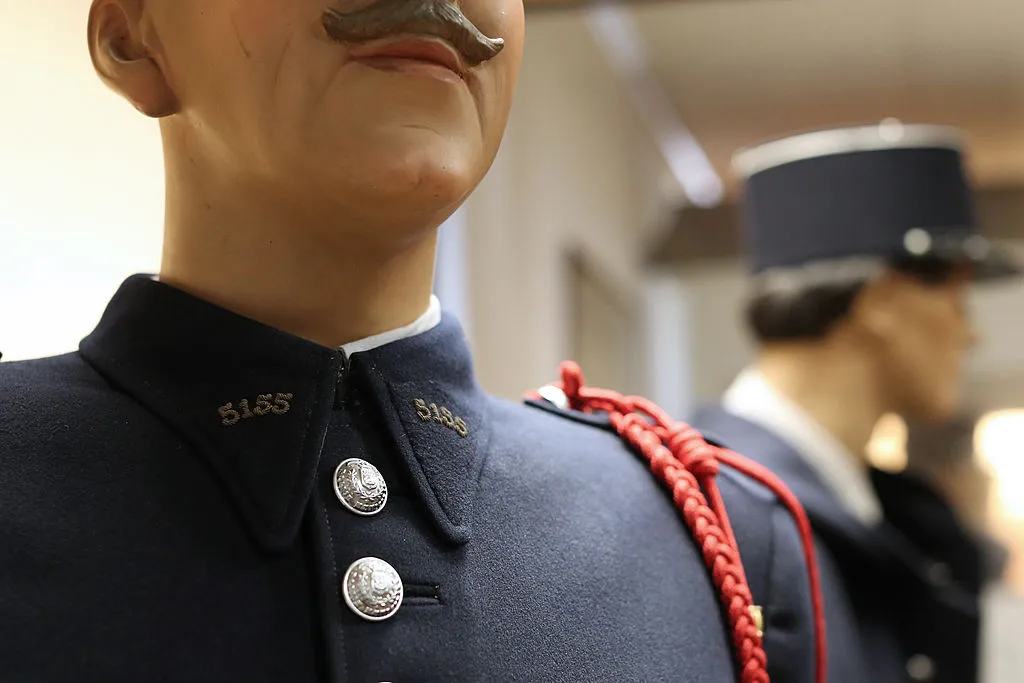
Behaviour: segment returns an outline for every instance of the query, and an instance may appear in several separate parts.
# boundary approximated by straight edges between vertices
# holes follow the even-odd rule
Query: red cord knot
[[[688,448],[692,448],[699,443],[705,443],[702,435],[698,430],[683,422],[673,422],[666,431],[666,440],[669,446],[674,450],[682,452]]]
[[[683,462],[684,466],[692,472],[699,479],[705,479],[714,477],[718,474],[720,465],[719,464],[710,448],[704,448],[695,452],[688,461]]]
[[[669,427],[667,440],[668,446],[685,467],[700,479],[714,477],[718,474],[720,467],[715,449],[705,441],[700,432],[684,423],[678,422]]]

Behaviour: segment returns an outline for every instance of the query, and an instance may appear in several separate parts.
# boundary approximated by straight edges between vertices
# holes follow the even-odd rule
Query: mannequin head
[[[304,226],[330,226],[332,217],[345,216],[345,224],[381,240],[403,241],[443,222],[481,180],[496,155],[508,117],[522,49],[524,24],[522,0],[465,0],[456,4],[434,0],[176,0],[94,0],[89,23],[89,44],[94,65],[104,81],[146,115],[160,119],[170,188],[193,185],[265,198],[291,208]]]
[[[877,275],[836,279],[776,288],[766,285],[756,289],[747,307],[748,322],[762,348],[771,351],[782,349],[801,362],[815,363],[828,355],[819,352],[823,349],[866,368],[884,410],[919,419],[941,419],[951,417],[957,406],[965,356],[976,337],[965,306],[970,273],[967,268],[943,262],[922,260],[880,264]],[[818,353],[806,353],[813,347]]]
[[[755,288],[747,316],[763,350],[760,366],[774,370],[775,380],[820,408],[827,404],[833,433],[842,421],[859,423],[845,439],[858,452],[878,417],[890,411],[909,419],[943,419],[956,410],[965,353],[975,338],[965,307],[969,281],[994,281],[1019,275],[1022,269],[1012,253],[983,236],[965,160],[965,136],[957,129],[942,125],[906,124],[891,118],[878,124],[818,130],[784,137],[736,153],[733,165],[744,181],[743,218]]]

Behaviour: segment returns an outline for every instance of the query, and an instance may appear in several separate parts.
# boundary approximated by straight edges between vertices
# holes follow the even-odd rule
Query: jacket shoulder
[[[63,355],[33,360],[0,363],[0,468],[12,476],[32,478],[32,473],[44,472],[51,467],[70,467],[78,458],[86,458],[86,452],[91,444],[109,443],[117,434],[117,429],[136,416],[137,410],[76,352]]]
[[[95,373],[78,352],[72,352],[64,354],[30,360],[8,361],[0,363],[0,390],[7,391],[15,389],[28,392],[61,392],[86,386],[103,386],[103,380]]]
[[[636,551],[647,556],[655,572],[675,570],[656,567],[659,544],[693,544],[691,533],[665,485],[656,478],[646,461],[623,442],[606,415],[564,410],[545,401],[529,401],[526,405],[496,404],[494,422],[508,446],[492,449],[489,465],[496,468],[511,464],[510,478],[517,477],[520,485],[532,491],[554,488],[563,501],[586,507],[585,497],[599,497],[604,512],[614,518],[607,531],[609,537],[639,534],[647,543]],[[814,628],[809,574],[799,530],[790,512],[773,490],[763,483],[724,464],[716,478],[741,555],[741,560],[756,604],[762,607],[765,623],[765,644],[773,680],[811,681],[814,664],[813,638]]]
[[[495,446],[499,460],[515,459],[517,476],[527,477],[532,471],[575,481],[582,486],[605,485],[608,489],[630,487],[642,498],[633,503],[634,507],[663,502],[672,505],[671,497],[664,484],[658,481],[645,459],[624,443],[605,414],[562,409],[545,401],[531,401],[517,405],[498,401],[492,414],[497,432],[502,435]],[[763,483],[723,463],[716,480],[726,504],[726,509],[744,555],[744,563],[760,566],[772,564],[779,534],[786,537],[785,545],[798,536],[795,525],[788,510],[773,490]],[[792,561],[801,562],[799,555]],[[652,495],[660,490],[661,496]]]
[[[104,380],[89,367],[77,352],[39,359],[0,363],[0,400],[3,404],[3,409],[0,413],[0,433],[4,433],[5,441],[28,430],[38,429],[42,425],[66,422],[71,416],[67,407],[93,400],[97,392],[103,391],[106,387]]]
[[[653,475],[642,461],[620,438],[607,415],[602,413],[590,413],[560,408],[545,400],[529,400],[522,404],[509,404],[499,401],[498,420],[525,425],[527,429],[512,429],[512,433],[524,438],[537,437],[540,442],[527,449],[523,443],[525,452],[540,455],[551,449],[557,449],[559,456],[572,460],[577,457],[625,459],[642,464],[641,469],[654,481]],[[773,509],[783,507],[778,496],[765,484],[723,463],[719,478],[729,497],[744,500],[744,509],[757,510],[756,516],[761,518]],[[708,441],[714,445],[729,446],[715,441]]]

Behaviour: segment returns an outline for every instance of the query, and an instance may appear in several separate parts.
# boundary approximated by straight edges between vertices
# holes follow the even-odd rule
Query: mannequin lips
[[[406,56],[381,52],[375,57],[369,52],[365,58],[383,63],[381,59],[401,60],[445,67],[461,75],[463,67],[473,68],[497,56],[504,47],[504,39],[486,37],[453,3],[437,0],[378,0],[365,8],[347,13],[334,8],[325,9],[322,18],[324,28],[333,40],[351,46],[354,53],[358,53],[361,45],[386,50],[386,44],[405,51]],[[448,47],[429,38],[439,39],[450,45],[462,60],[457,69],[451,69],[450,58],[437,51]],[[437,43],[436,47],[428,47],[427,43]],[[414,40],[417,36],[428,40]]]
[[[462,79],[466,71],[462,56],[448,42],[433,38],[404,37],[354,45],[350,50],[352,60],[378,69],[401,72],[416,75],[433,76],[445,81],[456,82]]]

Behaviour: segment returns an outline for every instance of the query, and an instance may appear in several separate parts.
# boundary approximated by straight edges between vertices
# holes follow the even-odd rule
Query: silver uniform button
[[[928,656],[921,654],[911,656],[906,665],[907,672],[911,679],[915,681],[929,681],[933,679],[935,675],[935,666],[933,660]]]
[[[538,394],[545,400],[552,404],[560,410],[567,410],[569,407],[569,402],[567,397],[563,390],[557,387],[551,385],[547,385],[542,387],[538,390]]]
[[[349,458],[340,463],[334,474],[334,489],[337,497],[344,507],[357,515],[370,516],[377,514],[384,508],[388,497],[388,489],[384,479],[375,466],[361,459]]]
[[[355,561],[348,568],[343,578],[342,589],[345,602],[354,613],[368,621],[383,621],[394,615],[401,606],[404,590],[400,574],[388,563],[375,557],[366,557]]]

